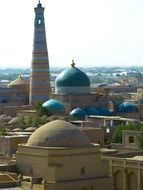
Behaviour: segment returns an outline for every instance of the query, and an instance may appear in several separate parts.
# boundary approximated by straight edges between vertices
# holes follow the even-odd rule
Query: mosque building
[[[72,112],[71,115],[73,114],[72,110],[78,108],[83,109],[83,113],[85,108],[89,116],[95,114],[95,108],[104,108],[107,106],[108,96],[106,92],[102,93],[98,92],[91,92],[90,81],[87,75],[75,66],[74,60],[70,67],[66,69],[61,73],[58,76],[55,81],[55,91],[51,92],[50,82],[49,63],[46,36],[44,17],[44,8],[39,0],[39,2],[35,8],[34,33],[33,49],[32,58],[31,74],[30,79],[30,84],[26,81],[21,76],[17,79],[11,82],[8,86],[8,88],[0,89],[1,95],[2,93],[1,99],[2,103],[7,98],[8,100],[6,105],[17,105],[19,106],[28,104],[32,106],[39,102],[43,102],[45,108],[58,108],[58,112],[60,111],[68,113]],[[13,101],[13,104],[10,103]]]
[[[73,60],[71,66],[58,75],[55,81],[55,92],[51,94],[51,98],[59,101],[64,104],[66,112],[68,113],[74,109],[78,108],[83,109],[83,111],[81,110],[82,113],[80,114],[83,114],[85,108],[91,115],[90,110],[92,108],[99,108],[103,107],[105,108],[107,104],[108,98],[105,93],[99,94],[101,93],[91,92],[90,83],[90,81],[87,75],[75,66],[75,64]]]
[[[99,150],[99,144],[90,144],[88,137],[74,125],[68,122],[61,120],[55,120],[44,125],[39,128],[31,135],[26,144],[22,144],[18,145],[18,150],[16,154],[16,158],[17,170],[21,175],[30,176],[34,178],[38,177],[43,179],[44,190],[60,190],[58,189],[67,190],[84,190],[82,189],[91,190],[97,189],[106,190],[113,190],[112,177],[108,177],[108,166],[105,161],[101,161]]]

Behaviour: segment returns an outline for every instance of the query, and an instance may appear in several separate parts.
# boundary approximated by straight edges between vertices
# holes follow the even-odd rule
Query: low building
[[[62,120],[55,120],[44,125],[37,129],[30,137],[26,144],[19,144],[16,156],[16,160],[18,172],[23,175],[42,178],[44,182],[44,188],[47,190],[60,190],[58,189],[67,190],[80,190],[84,189],[89,190],[97,189],[104,190],[112,190],[113,188],[112,178],[108,174],[108,166],[105,161],[102,161],[100,157],[99,146],[98,144],[91,144],[87,136],[77,127],[72,124]]]
[[[29,137],[29,135],[12,135],[10,136],[0,137],[0,154],[7,155],[15,154],[17,149],[17,145],[20,143],[26,143]]]
[[[117,190],[142,190],[143,188],[143,154],[142,156],[140,152],[136,153],[126,153],[118,155],[119,154],[112,156],[104,156],[104,159],[109,161],[109,171],[111,176],[113,176],[114,184],[114,189]]]
[[[137,148],[138,150],[138,144],[137,146],[138,140],[137,142],[137,137],[141,135],[143,132],[142,130],[125,130],[124,132],[123,130],[122,140],[123,146],[129,147],[132,148]]]
[[[87,127],[81,127],[80,130],[82,131],[88,136],[90,143],[96,143],[100,145],[102,147],[104,147],[105,131],[104,128]]]

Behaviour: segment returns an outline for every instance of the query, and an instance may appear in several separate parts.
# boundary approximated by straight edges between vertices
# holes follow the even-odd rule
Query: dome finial
[[[74,67],[75,67],[75,64],[73,59],[72,62],[71,66]]]
[[[40,1],[40,0],[38,2],[38,7],[42,7],[42,5]]]

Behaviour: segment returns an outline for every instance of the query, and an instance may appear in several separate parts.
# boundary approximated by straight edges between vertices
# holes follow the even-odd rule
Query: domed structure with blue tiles
[[[100,115],[105,116],[111,116],[112,115],[112,111],[111,113],[107,108],[103,107],[101,107],[97,110],[99,110]]]
[[[136,104],[129,102],[124,102],[120,104],[118,108],[118,111],[121,112],[128,112],[126,113],[133,112],[137,112],[138,110],[138,106]]]
[[[46,109],[48,109],[54,111],[64,111],[65,110],[64,105],[59,101],[54,99],[50,99],[48,100],[42,104],[42,107]]]
[[[90,81],[87,75],[79,69],[76,67],[74,62],[73,61],[70,68],[68,68],[61,73],[60,73],[56,79],[55,84],[55,89],[56,93],[61,93],[65,94],[74,93],[89,93],[90,91]]]
[[[77,108],[73,109],[70,113],[70,117],[71,116],[77,119],[84,119],[86,115],[86,113],[83,109],[79,108]]]
[[[107,93],[109,91],[105,89],[98,89],[98,91],[93,90],[90,85],[90,81],[89,78],[86,73],[85,73],[75,66],[75,64],[73,60],[71,66],[60,73],[57,77],[55,81],[55,91],[51,94],[51,98],[59,101],[64,104],[65,108],[65,112],[69,114],[70,112],[76,108],[80,108],[86,112],[85,108],[95,108],[106,107],[108,99]],[[89,114],[92,115],[98,115],[98,111],[96,110],[88,110]],[[77,109],[75,113],[74,111],[74,115],[76,113],[77,115]],[[90,113],[93,112],[92,114]]]
[[[98,110],[98,109],[91,107],[87,108],[85,108],[85,111],[87,115],[100,115],[99,111]]]

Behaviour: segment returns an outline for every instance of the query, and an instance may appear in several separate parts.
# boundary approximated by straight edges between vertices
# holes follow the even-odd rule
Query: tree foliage
[[[3,137],[4,137],[8,134],[7,129],[4,128],[0,130],[0,136]]]
[[[143,130],[143,124],[139,123],[130,123],[126,125],[123,125],[123,124],[116,126],[116,127],[112,137],[112,142],[117,143],[122,143],[122,138],[123,130]]]
[[[37,114],[33,114],[35,115],[24,116],[21,120],[20,122],[20,126],[22,129],[26,129],[25,128],[33,126],[38,128],[40,126],[46,123],[47,123],[47,117],[44,117]]]
[[[123,101],[124,100],[123,96],[119,95],[111,95],[109,99],[109,100],[113,102],[114,106],[114,110],[116,111],[118,107]]]
[[[33,127],[38,127],[48,122],[48,118],[47,120],[48,117],[53,115],[53,112],[50,110],[48,110],[42,107],[42,102],[38,102],[34,107],[34,108],[36,111],[37,112],[32,115],[24,116],[23,117],[20,122],[20,127],[24,129],[28,127],[35,126]]]
[[[143,150],[143,133],[141,133],[137,138],[137,143],[138,147],[142,152]]]
[[[38,102],[34,107],[34,108],[37,112],[37,115],[42,116],[44,115],[49,116],[53,115],[53,114],[52,110],[45,108],[41,105],[44,104],[42,102]]]

